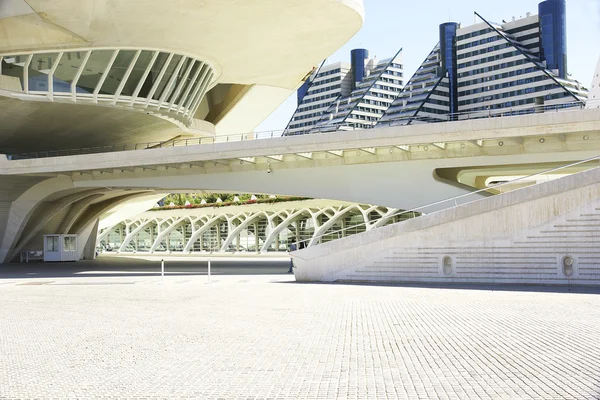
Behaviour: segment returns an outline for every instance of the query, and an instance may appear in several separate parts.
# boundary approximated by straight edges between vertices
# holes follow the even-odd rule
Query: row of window
[[[328,71],[318,73],[316,78],[331,75],[342,72],[341,71],[341,69],[339,68],[331,70]]]
[[[386,74],[394,76],[403,77],[403,72],[395,71],[389,69],[383,73]]]
[[[489,53],[490,52],[501,50],[512,46],[509,43],[505,42],[494,46],[481,49],[457,55],[457,59],[460,60],[462,59]]]
[[[541,75],[531,78],[514,80],[509,82],[505,82],[501,84],[490,85],[469,90],[460,91],[458,96],[465,96],[502,89],[514,86],[522,85],[540,81],[548,79],[545,75]]]
[[[382,111],[374,108],[359,106],[358,106],[354,109],[357,111],[367,112],[371,113],[380,114],[382,113]]]
[[[504,53],[502,53],[487,57],[483,57],[469,62],[458,64],[458,68],[460,69],[491,62],[499,60],[516,56],[520,54],[518,51],[514,50]]]
[[[424,106],[425,107],[422,107],[417,115],[418,116],[421,112],[426,113],[437,114],[442,115],[450,113],[446,110],[443,110],[435,108],[432,108]]]
[[[519,100],[511,101],[485,106],[478,107],[466,110],[467,112],[484,111],[495,110],[508,108],[521,106],[531,104],[536,104],[536,98],[528,98]],[[544,96],[545,101],[553,100],[563,98],[569,96],[564,92],[562,93],[557,93],[549,95]]]
[[[352,113],[350,117],[348,118],[365,121],[377,121],[381,118],[380,117],[376,117],[361,115],[359,115]]]
[[[3,56],[0,68],[0,74],[19,78],[23,90],[46,93],[51,91],[56,95],[71,93],[73,88],[75,94],[89,94],[129,96],[151,100],[159,100],[165,103],[190,106],[192,98],[200,92],[196,89],[206,88],[213,72],[209,66],[200,61],[181,55],[145,50],[116,50],[74,51],[43,53],[28,55]]]
[[[526,31],[534,29],[539,30],[539,23],[535,22],[537,23],[522,26],[520,27],[506,30],[506,33],[510,34],[514,36],[516,34],[520,32]]]
[[[401,91],[401,89],[380,84],[374,84],[372,87],[372,89],[376,89],[385,90],[393,92],[397,92]]]
[[[323,87],[316,89],[311,89],[307,95],[307,96],[311,96],[315,94],[321,93],[333,90],[339,89],[341,88],[341,84],[335,84],[337,85],[326,86],[328,87]]]
[[[366,99],[368,98],[364,98],[360,101],[363,103],[380,106],[386,106],[390,104],[389,102],[384,102],[376,100]]]
[[[503,79],[520,75],[530,73],[536,70],[533,66],[527,68],[519,69],[499,74],[491,75],[475,79],[469,80],[463,82],[459,82],[459,87],[464,87],[476,84],[479,84],[492,81],[494,80]],[[503,65],[502,69],[508,67],[507,64],[501,64]]]
[[[303,101],[303,104],[305,104],[323,100],[334,98],[338,97],[340,95],[337,93],[332,93],[330,94],[318,96],[314,98],[306,99],[306,97]]]
[[[521,65],[528,63],[530,62],[526,59],[522,59],[513,61],[506,63],[480,68],[465,72],[459,72],[458,77],[460,78],[477,75],[490,72]]]
[[[303,106],[297,109],[296,113],[300,113],[302,112],[309,111],[326,107],[328,105],[326,104],[316,104],[318,105]]]
[[[491,32],[492,31],[490,28],[486,28],[481,30],[472,32],[467,34],[457,36],[457,40],[460,41],[474,37],[484,35]]]
[[[403,83],[403,81],[402,80],[392,79],[393,78],[380,77],[379,80],[383,82],[391,83],[399,85],[402,85]]]
[[[534,93],[551,90],[558,87],[554,84],[547,84],[543,85],[534,87],[529,87],[519,90],[501,93],[495,95],[483,96],[469,100],[459,101],[459,106],[464,106],[484,102],[495,100],[503,99],[511,97],[515,97],[524,95]]]
[[[493,36],[491,37],[482,39],[467,43],[458,45],[456,50],[461,50],[478,46],[489,43],[492,43],[502,39],[498,36]]]
[[[328,83],[335,82],[339,82],[341,79],[341,77],[335,77],[333,78],[328,78],[317,82],[315,78],[315,80],[313,84],[315,86],[323,85]]]

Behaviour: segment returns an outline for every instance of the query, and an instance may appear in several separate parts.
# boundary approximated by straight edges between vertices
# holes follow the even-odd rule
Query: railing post
[[[211,282],[211,260],[209,257],[208,262],[208,268],[207,279],[207,283],[210,284]]]

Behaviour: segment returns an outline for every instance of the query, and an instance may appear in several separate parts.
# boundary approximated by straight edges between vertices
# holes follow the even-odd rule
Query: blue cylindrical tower
[[[540,3],[538,7],[538,11],[540,24],[540,46],[541,60],[546,61],[547,69],[558,70],[561,78],[567,78],[567,50],[566,17],[566,0],[547,0]]]
[[[353,85],[352,89],[354,90],[359,82],[360,83],[366,74],[365,65],[365,60],[369,58],[369,51],[365,49],[355,49],[351,51],[351,64],[353,80]]]
[[[443,77],[447,74],[449,81],[449,102],[450,109],[449,111],[451,115],[458,113],[458,82],[457,63],[456,40],[457,31],[460,27],[458,23],[449,22],[440,25],[439,32],[440,48],[442,65],[441,74]]]

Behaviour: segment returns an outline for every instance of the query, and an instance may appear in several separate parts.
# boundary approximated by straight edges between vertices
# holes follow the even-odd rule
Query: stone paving
[[[215,276],[209,286],[204,276],[168,276],[164,284],[155,276],[80,277],[0,279],[0,399],[61,398],[324,399],[600,399],[600,291],[585,293],[558,291],[468,289],[294,284],[291,275]]]

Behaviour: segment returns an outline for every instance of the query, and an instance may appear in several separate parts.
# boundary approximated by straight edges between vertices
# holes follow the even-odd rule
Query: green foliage
[[[310,199],[303,197],[283,196],[270,199],[269,195],[256,195],[257,200],[251,200],[252,194],[238,194],[239,202],[234,201],[235,194],[227,193],[196,194],[182,193],[173,193],[165,197],[162,201],[163,206],[153,208],[153,210],[166,210],[190,208],[218,207],[249,204],[267,204],[292,201],[306,200]],[[201,204],[203,197],[207,204]],[[219,197],[223,202],[217,203]],[[169,206],[172,202],[175,206]],[[191,204],[186,206],[186,202]]]

